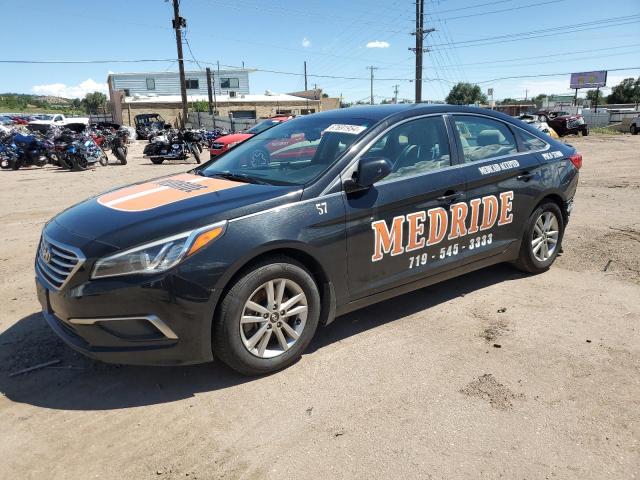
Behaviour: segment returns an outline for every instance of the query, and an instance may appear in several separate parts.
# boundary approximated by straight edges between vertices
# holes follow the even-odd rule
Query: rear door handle
[[[438,202],[452,203],[457,200],[463,197],[463,192],[446,191],[444,196],[437,197]]]
[[[533,178],[534,174],[529,172],[526,172],[522,174],[517,176],[517,180],[527,182],[532,178]]]

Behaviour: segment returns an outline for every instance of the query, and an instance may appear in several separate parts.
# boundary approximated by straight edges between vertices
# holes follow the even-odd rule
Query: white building
[[[180,95],[179,72],[140,72],[138,73],[117,73],[109,74],[107,80],[110,92],[115,91],[123,92],[124,97],[153,96],[160,96]],[[212,81],[216,94],[226,95],[233,97],[249,93],[249,69],[223,70],[212,69]],[[207,83],[206,70],[185,72],[185,82],[188,95],[207,95]]]

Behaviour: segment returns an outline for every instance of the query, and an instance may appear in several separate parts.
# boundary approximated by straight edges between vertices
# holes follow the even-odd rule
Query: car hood
[[[58,225],[86,239],[95,240],[120,248],[124,248],[250,213],[296,201],[301,195],[300,187],[251,184],[231,181],[218,178],[210,178],[187,173],[150,180],[108,192],[86,200],[60,213],[54,220]]]
[[[253,134],[243,133],[235,133],[216,138],[214,141],[214,143],[230,144],[243,141],[253,136]]]

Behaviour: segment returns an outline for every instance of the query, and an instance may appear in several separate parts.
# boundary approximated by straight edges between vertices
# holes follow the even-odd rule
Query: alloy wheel
[[[536,259],[541,262],[545,262],[554,255],[558,244],[559,234],[559,224],[556,215],[550,211],[545,211],[539,216],[534,225],[531,244],[533,254]]]
[[[252,354],[260,358],[274,358],[286,352],[297,342],[305,327],[308,310],[307,298],[301,287],[295,282],[289,279],[279,278],[264,283],[254,291],[244,305],[240,319],[240,332],[242,341],[246,349]]]

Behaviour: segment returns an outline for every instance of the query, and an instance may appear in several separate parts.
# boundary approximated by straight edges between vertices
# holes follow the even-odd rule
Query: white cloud
[[[371,41],[366,44],[367,49],[368,48],[389,48],[390,46],[389,42],[384,41],[380,41],[376,40],[377,41]]]
[[[302,46],[305,48],[307,48],[311,46],[311,41],[306,37],[305,36],[302,40]]]
[[[99,83],[90,78],[76,85],[69,85],[62,83],[56,83],[31,86],[31,90],[34,94],[57,96],[67,98],[83,98],[87,93],[91,93],[97,91],[104,93],[108,93],[108,87],[107,83]]]

